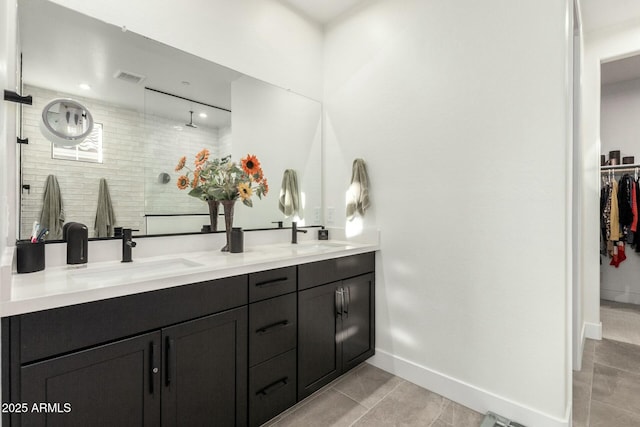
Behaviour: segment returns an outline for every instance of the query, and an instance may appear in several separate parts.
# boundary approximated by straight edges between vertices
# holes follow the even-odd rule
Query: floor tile
[[[630,304],[601,300],[600,314],[602,325],[602,330],[603,338],[640,345],[640,306]]]
[[[485,416],[471,409],[457,403],[451,401],[451,405],[453,409],[453,419],[452,426],[457,427],[479,427],[482,421]]]
[[[405,427],[412,426],[430,426],[441,414],[446,401],[442,396],[429,391],[409,382],[405,381],[399,385],[381,401],[361,418],[354,426],[368,427],[391,426]]]
[[[636,427],[640,426],[640,415],[625,411],[620,409],[597,401],[593,401],[591,406],[590,427]]]
[[[573,390],[573,407],[572,411],[573,415],[573,427],[589,427],[589,416],[591,400],[591,390],[592,384],[590,383],[576,382],[574,379]]]
[[[592,393],[592,401],[597,401],[636,413],[640,415],[640,375],[601,365],[596,363],[594,369],[594,375]]]
[[[343,394],[331,389],[329,389],[310,400],[304,405],[285,415],[279,420],[271,425],[280,427],[285,426],[326,427],[327,426],[349,426],[366,412],[366,408]]]
[[[362,367],[347,375],[340,381],[335,384],[333,388],[348,396],[357,402],[368,408],[372,408],[390,392],[404,380],[385,371],[366,363]]]
[[[594,363],[608,366],[619,369],[640,374],[640,351],[638,351],[638,346],[626,343],[604,339],[596,343],[594,359]]]

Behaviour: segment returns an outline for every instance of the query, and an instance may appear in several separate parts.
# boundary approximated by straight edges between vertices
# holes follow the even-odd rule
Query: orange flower
[[[192,180],[191,187],[195,189],[198,183],[200,172],[200,170],[196,170],[194,173],[193,182]]]
[[[180,189],[185,189],[189,186],[190,182],[187,176],[185,175],[181,175],[177,180],[177,187]]]
[[[266,196],[269,190],[269,188],[268,183],[266,178],[263,178],[262,183],[264,189],[263,194],[264,195]]]
[[[253,191],[248,183],[242,182],[237,186],[237,187],[240,197],[244,200],[248,199],[252,196]]]
[[[183,169],[185,165],[186,161],[186,156],[183,156],[179,161],[176,167],[175,166],[175,171],[177,172]]]
[[[209,156],[209,151],[208,149],[204,149],[197,153],[196,155],[195,166],[200,166],[204,164],[207,160]]]
[[[249,155],[241,160],[243,170],[250,175],[258,174],[262,177],[262,173],[259,160],[253,155],[247,154]]]

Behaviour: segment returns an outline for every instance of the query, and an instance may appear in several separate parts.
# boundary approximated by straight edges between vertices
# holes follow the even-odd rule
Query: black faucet
[[[136,246],[136,242],[132,241],[132,228],[122,228],[122,262],[132,262],[132,248]]]
[[[303,233],[307,233],[307,230],[299,230],[297,227],[297,222],[293,221],[295,222],[292,222],[292,239],[291,243],[293,244],[297,244],[297,233],[299,232]]]

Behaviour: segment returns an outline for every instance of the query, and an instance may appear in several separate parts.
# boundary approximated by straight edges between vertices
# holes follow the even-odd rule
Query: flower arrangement
[[[209,160],[209,150],[204,149],[196,154],[193,170],[185,166],[186,162],[185,155],[180,159],[175,169],[176,173],[185,169],[187,171],[177,179],[177,186],[181,189],[191,188],[188,194],[204,201],[213,200],[234,200],[241,199],[246,206],[253,207],[251,198],[254,193],[260,199],[268,193],[269,189],[267,180],[264,176],[260,163],[256,156],[248,154],[245,158],[241,159],[240,165],[232,162],[230,155],[220,159]]]

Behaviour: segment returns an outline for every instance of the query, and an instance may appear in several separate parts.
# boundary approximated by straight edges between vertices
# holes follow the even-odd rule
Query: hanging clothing
[[[634,180],[632,183],[631,199],[632,199],[631,205],[633,218],[630,229],[634,234],[637,230],[638,218],[637,195],[637,184]]]
[[[612,187],[610,199],[610,216],[608,238],[609,241],[614,242],[620,240],[620,220],[619,215],[618,192],[618,185],[617,181],[613,180],[612,183]]]
[[[628,174],[624,174],[618,184],[618,193],[617,195],[618,201],[619,223],[621,227],[630,227],[633,221],[632,202],[631,196],[632,190],[632,179]]]

